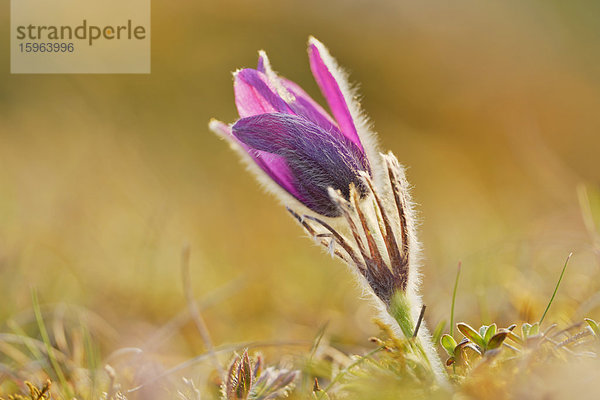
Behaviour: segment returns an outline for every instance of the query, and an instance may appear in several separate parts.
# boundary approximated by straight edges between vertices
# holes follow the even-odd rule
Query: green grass
[[[358,349],[348,352],[331,343],[326,325],[316,330],[314,341],[291,343],[243,343],[212,348],[206,353],[169,370],[151,357],[146,357],[143,350],[120,350],[121,355],[103,353],[95,335],[91,335],[82,310],[57,313],[50,307],[40,308],[36,291],[32,291],[33,317],[35,324],[28,333],[13,322],[14,336],[0,336],[3,380],[0,386],[5,399],[132,399],[146,398],[199,399],[221,398],[225,385],[230,399],[285,398],[337,399],[346,395],[369,399],[394,399],[402,392],[404,398],[451,398],[457,394],[467,399],[501,399],[508,393],[517,393],[545,389],[524,376],[534,375],[541,380],[552,371],[579,371],[586,374],[590,366],[600,366],[597,324],[591,319],[576,321],[567,326],[551,327],[544,332],[539,328],[556,294],[558,286],[565,276],[566,262],[552,297],[540,322],[501,329],[494,324],[476,329],[462,322],[458,324],[465,340],[446,333],[443,347],[450,357],[447,371],[452,383],[447,387],[436,384],[411,349],[413,339],[399,339],[383,322],[377,322],[381,332]],[[273,360],[259,354],[261,350],[266,351],[275,347],[278,357]],[[59,349],[58,337],[61,331],[68,340],[67,349]],[[557,393],[574,384],[564,381]],[[77,320],[78,324],[69,324],[68,319]],[[453,295],[460,296],[462,292],[454,290]],[[199,311],[192,309],[191,318]],[[74,313],[75,318],[68,318],[68,313]],[[53,331],[48,331],[47,326],[55,326]]]

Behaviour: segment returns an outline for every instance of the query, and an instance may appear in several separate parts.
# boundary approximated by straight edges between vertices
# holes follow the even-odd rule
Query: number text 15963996
[[[19,43],[20,52],[25,53],[70,53],[74,52],[75,48],[73,43],[58,42],[52,43],[48,42],[48,43],[27,42],[25,43]]]

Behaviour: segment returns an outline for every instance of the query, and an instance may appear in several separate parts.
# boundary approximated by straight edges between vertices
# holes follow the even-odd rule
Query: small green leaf
[[[600,338],[600,327],[597,322],[589,318],[585,318],[585,320],[589,326],[592,330],[594,335],[596,338]]]
[[[539,323],[535,322],[537,323],[532,324],[529,331],[529,335],[527,336],[535,336],[539,334],[539,330],[540,326]]]
[[[479,332],[480,336],[483,338],[484,338],[488,329],[488,326],[484,325],[480,327]]]
[[[484,347],[485,349],[485,344],[482,337],[480,335],[476,330],[467,324],[463,323],[459,323],[458,322],[457,327],[461,333],[471,341],[476,344],[483,349]]]
[[[495,334],[496,336],[497,330],[497,325],[494,323],[488,327],[484,336],[484,340],[487,345],[489,346],[490,341]]]
[[[444,334],[441,338],[440,342],[442,346],[450,356],[454,356],[455,354],[455,348],[457,347],[457,343],[453,337],[448,334]]]
[[[492,350],[493,349],[499,348],[507,337],[508,337],[511,332],[507,330],[501,330],[501,331],[497,333],[491,337],[488,343],[488,349]]]
[[[523,339],[526,339],[529,335],[530,330],[531,328],[531,324],[527,323],[523,323],[522,328],[521,326],[522,335]]]

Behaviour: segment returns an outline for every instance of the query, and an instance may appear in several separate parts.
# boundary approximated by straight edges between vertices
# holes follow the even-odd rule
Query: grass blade
[[[454,285],[452,299],[451,307],[450,320],[450,335],[453,336],[454,324],[454,313],[456,296],[459,279],[461,270],[461,266],[462,264],[460,261],[458,264],[457,272]]]
[[[65,394],[68,398],[72,398],[73,395],[60,365],[55,355],[55,350],[50,341],[49,335],[43,320],[43,317],[39,305],[37,293],[33,288],[31,294],[32,297],[33,309],[43,343],[45,344],[48,357],[51,365]]]
[[[563,278],[566,268],[573,253],[570,253],[567,258],[564,265],[561,273],[553,293],[547,306],[539,322],[539,325],[541,325],[552,303],[554,299],[560,284]]]

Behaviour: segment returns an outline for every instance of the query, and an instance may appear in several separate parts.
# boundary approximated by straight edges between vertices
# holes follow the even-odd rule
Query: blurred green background
[[[258,49],[266,49],[276,71],[302,85],[317,100],[324,103],[308,67],[305,44],[310,34],[321,40],[360,87],[363,107],[373,120],[383,150],[392,150],[406,166],[420,214],[423,255],[423,294],[430,326],[448,317],[457,262],[463,263],[455,316],[476,326],[494,321],[502,325],[540,318],[568,252],[575,253],[548,319],[562,323],[584,316],[600,319],[598,247],[594,247],[594,230],[586,228],[577,196],[577,184],[597,185],[600,180],[600,35],[598,2],[438,1],[425,2],[319,1],[221,1],[175,2],[152,1],[152,73],[148,75],[11,75],[9,71],[9,1],[3,1],[0,72],[0,322],[31,310],[30,288],[36,288],[43,304],[72,303],[95,312],[118,332],[109,347],[143,346],[157,329],[186,308],[180,269],[182,247],[190,244],[192,284],[195,294],[209,303],[203,313],[216,344],[254,340],[312,340],[320,326],[329,320],[328,333],[338,346],[363,346],[375,331],[370,308],[343,265],[329,258],[305,236],[274,198],[264,194],[230,149],[206,128],[210,116],[229,122],[236,120],[231,72],[240,67],[254,66]],[[155,351],[183,360],[204,350],[193,323],[188,322]]]

